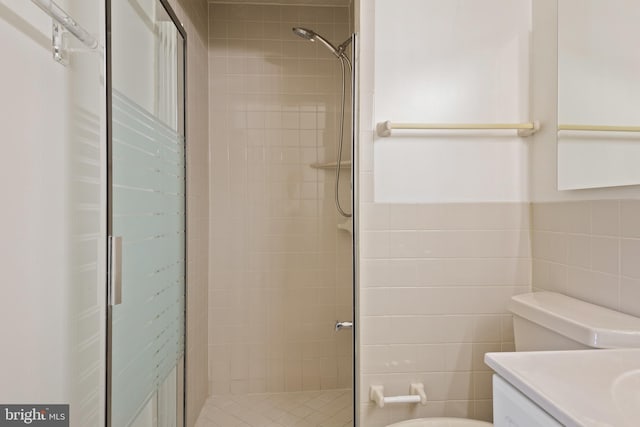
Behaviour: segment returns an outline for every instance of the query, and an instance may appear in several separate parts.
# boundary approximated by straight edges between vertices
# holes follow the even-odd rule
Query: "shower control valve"
[[[342,321],[344,322],[337,321],[335,325],[335,331],[337,332],[343,329],[352,329],[353,327],[353,322],[349,321]]]

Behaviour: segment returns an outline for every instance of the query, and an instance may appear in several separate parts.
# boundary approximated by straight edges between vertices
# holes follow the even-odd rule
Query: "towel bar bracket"
[[[37,6],[52,18],[52,47],[53,59],[57,62],[63,65],[68,65],[69,59],[69,53],[76,52],[97,52],[103,55],[104,48],[99,44],[98,39],[81,26],[52,0],[30,0]],[[80,48],[70,48],[68,39],[70,34],[78,39],[85,47]]]
[[[53,20],[52,25],[52,47],[53,59],[57,62],[64,66],[68,65],[67,42],[66,34],[67,32],[62,25]]]

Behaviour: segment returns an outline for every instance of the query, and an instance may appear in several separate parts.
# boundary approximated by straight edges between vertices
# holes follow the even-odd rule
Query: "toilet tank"
[[[618,312],[553,292],[536,292],[513,296],[508,307],[513,316],[516,351],[565,350],[596,348],[640,348],[640,318]]]

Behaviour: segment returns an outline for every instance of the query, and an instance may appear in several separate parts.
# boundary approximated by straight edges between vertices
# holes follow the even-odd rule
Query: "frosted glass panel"
[[[110,313],[110,402],[109,423],[111,427],[124,427],[141,422],[150,407],[160,425],[181,425],[181,420],[176,420],[177,409],[158,408],[157,402],[162,398],[164,407],[168,404],[163,396],[176,396],[172,404],[177,405],[179,371],[184,351],[185,280],[185,156],[184,121],[184,40],[162,2],[155,0],[111,1],[111,67],[112,73],[111,108],[111,210],[110,235],[122,237],[122,302],[112,307]]]
[[[112,425],[125,426],[129,424],[174,368],[183,352],[184,322],[185,233],[184,174],[184,138],[122,94],[114,90],[113,97],[113,235],[123,236],[123,283],[122,304],[113,307],[112,364]]]

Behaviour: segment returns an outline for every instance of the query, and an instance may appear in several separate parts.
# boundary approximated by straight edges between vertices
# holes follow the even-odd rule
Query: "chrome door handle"
[[[349,321],[342,321],[344,322],[337,321],[335,325],[335,331],[337,332],[343,329],[352,329],[353,327],[353,322]]]
[[[108,300],[110,305],[114,306],[122,303],[122,237],[109,236],[108,259]]]

